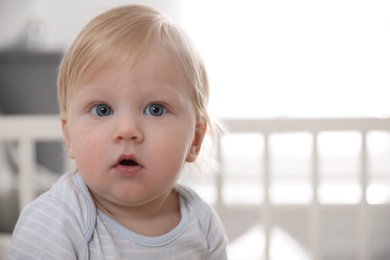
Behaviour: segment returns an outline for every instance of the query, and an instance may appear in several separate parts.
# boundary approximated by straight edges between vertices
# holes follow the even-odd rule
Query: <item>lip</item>
[[[136,176],[140,174],[143,168],[143,167],[138,161],[135,156],[131,155],[123,155],[118,158],[118,159],[114,167],[117,173],[121,175],[128,176]]]

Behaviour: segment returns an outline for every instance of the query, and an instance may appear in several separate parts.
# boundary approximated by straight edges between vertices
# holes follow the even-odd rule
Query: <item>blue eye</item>
[[[167,112],[163,105],[159,104],[151,104],[146,108],[144,113],[147,115],[152,115],[150,116],[158,117],[163,115],[167,113]]]
[[[96,116],[103,117],[108,116],[113,114],[113,110],[107,105],[103,104],[97,104],[99,105],[95,105],[91,110],[91,113]]]

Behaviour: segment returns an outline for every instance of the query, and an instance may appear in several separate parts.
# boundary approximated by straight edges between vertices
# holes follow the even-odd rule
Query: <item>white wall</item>
[[[12,0],[0,0],[0,50],[18,47],[22,48],[26,47],[29,41],[29,47],[34,50],[53,51],[62,51],[68,48],[78,33],[85,24],[98,14],[109,8],[119,5],[130,4],[139,4],[148,5],[160,9],[174,19],[178,16],[178,8],[181,4],[176,0],[166,0],[162,1],[156,0],[85,0],[81,1],[75,0],[20,0],[16,1]],[[35,42],[32,39],[28,40],[29,31],[33,34],[39,34],[41,29],[43,34],[41,38]]]

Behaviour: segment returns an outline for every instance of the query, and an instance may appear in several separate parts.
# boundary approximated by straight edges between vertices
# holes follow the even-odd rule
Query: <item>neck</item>
[[[136,206],[126,206],[115,204],[100,197],[93,192],[91,192],[93,200],[94,200],[96,207],[121,225],[139,234],[147,236],[159,236],[167,233],[177,226],[181,219],[179,201],[179,197],[175,190],[171,190],[171,191],[145,204]]]

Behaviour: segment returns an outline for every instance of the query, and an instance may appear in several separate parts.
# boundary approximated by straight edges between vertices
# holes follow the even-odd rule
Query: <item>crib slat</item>
[[[361,148],[361,181],[361,201],[359,207],[359,260],[366,260],[370,259],[370,241],[371,243],[370,234],[370,214],[369,207],[367,199],[367,190],[369,181],[368,179],[367,156],[367,132],[363,131],[362,133]]]
[[[264,176],[263,180],[264,194],[264,200],[262,214],[263,218],[264,234],[265,238],[264,253],[264,260],[270,260],[271,232],[272,225],[271,221],[272,217],[270,198],[270,169],[269,164],[270,160],[269,143],[269,135],[264,133]]]
[[[23,209],[26,205],[34,199],[34,181],[33,174],[35,171],[35,152],[33,140],[29,138],[25,137],[20,139],[19,144],[19,175],[19,210]]]
[[[216,192],[217,198],[215,207],[222,222],[225,223],[226,218],[225,213],[226,215],[225,209],[225,205],[222,196],[222,191],[224,179],[223,169],[220,167],[223,167],[222,156],[221,139],[221,135],[217,136],[216,144],[217,152],[216,150],[216,155],[218,166],[220,170],[216,172],[215,177]]]
[[[321,228],[322,228],[320,220],[320,206],[318,197],[319,179],[318,153],[318,145],[317,132],[313,132],[312,155],[312,184],[311,182],[312,190],[312,201],[310,207],[310,222],[309,229],[311,241],[311,252],[313,260],[321,260]]]

